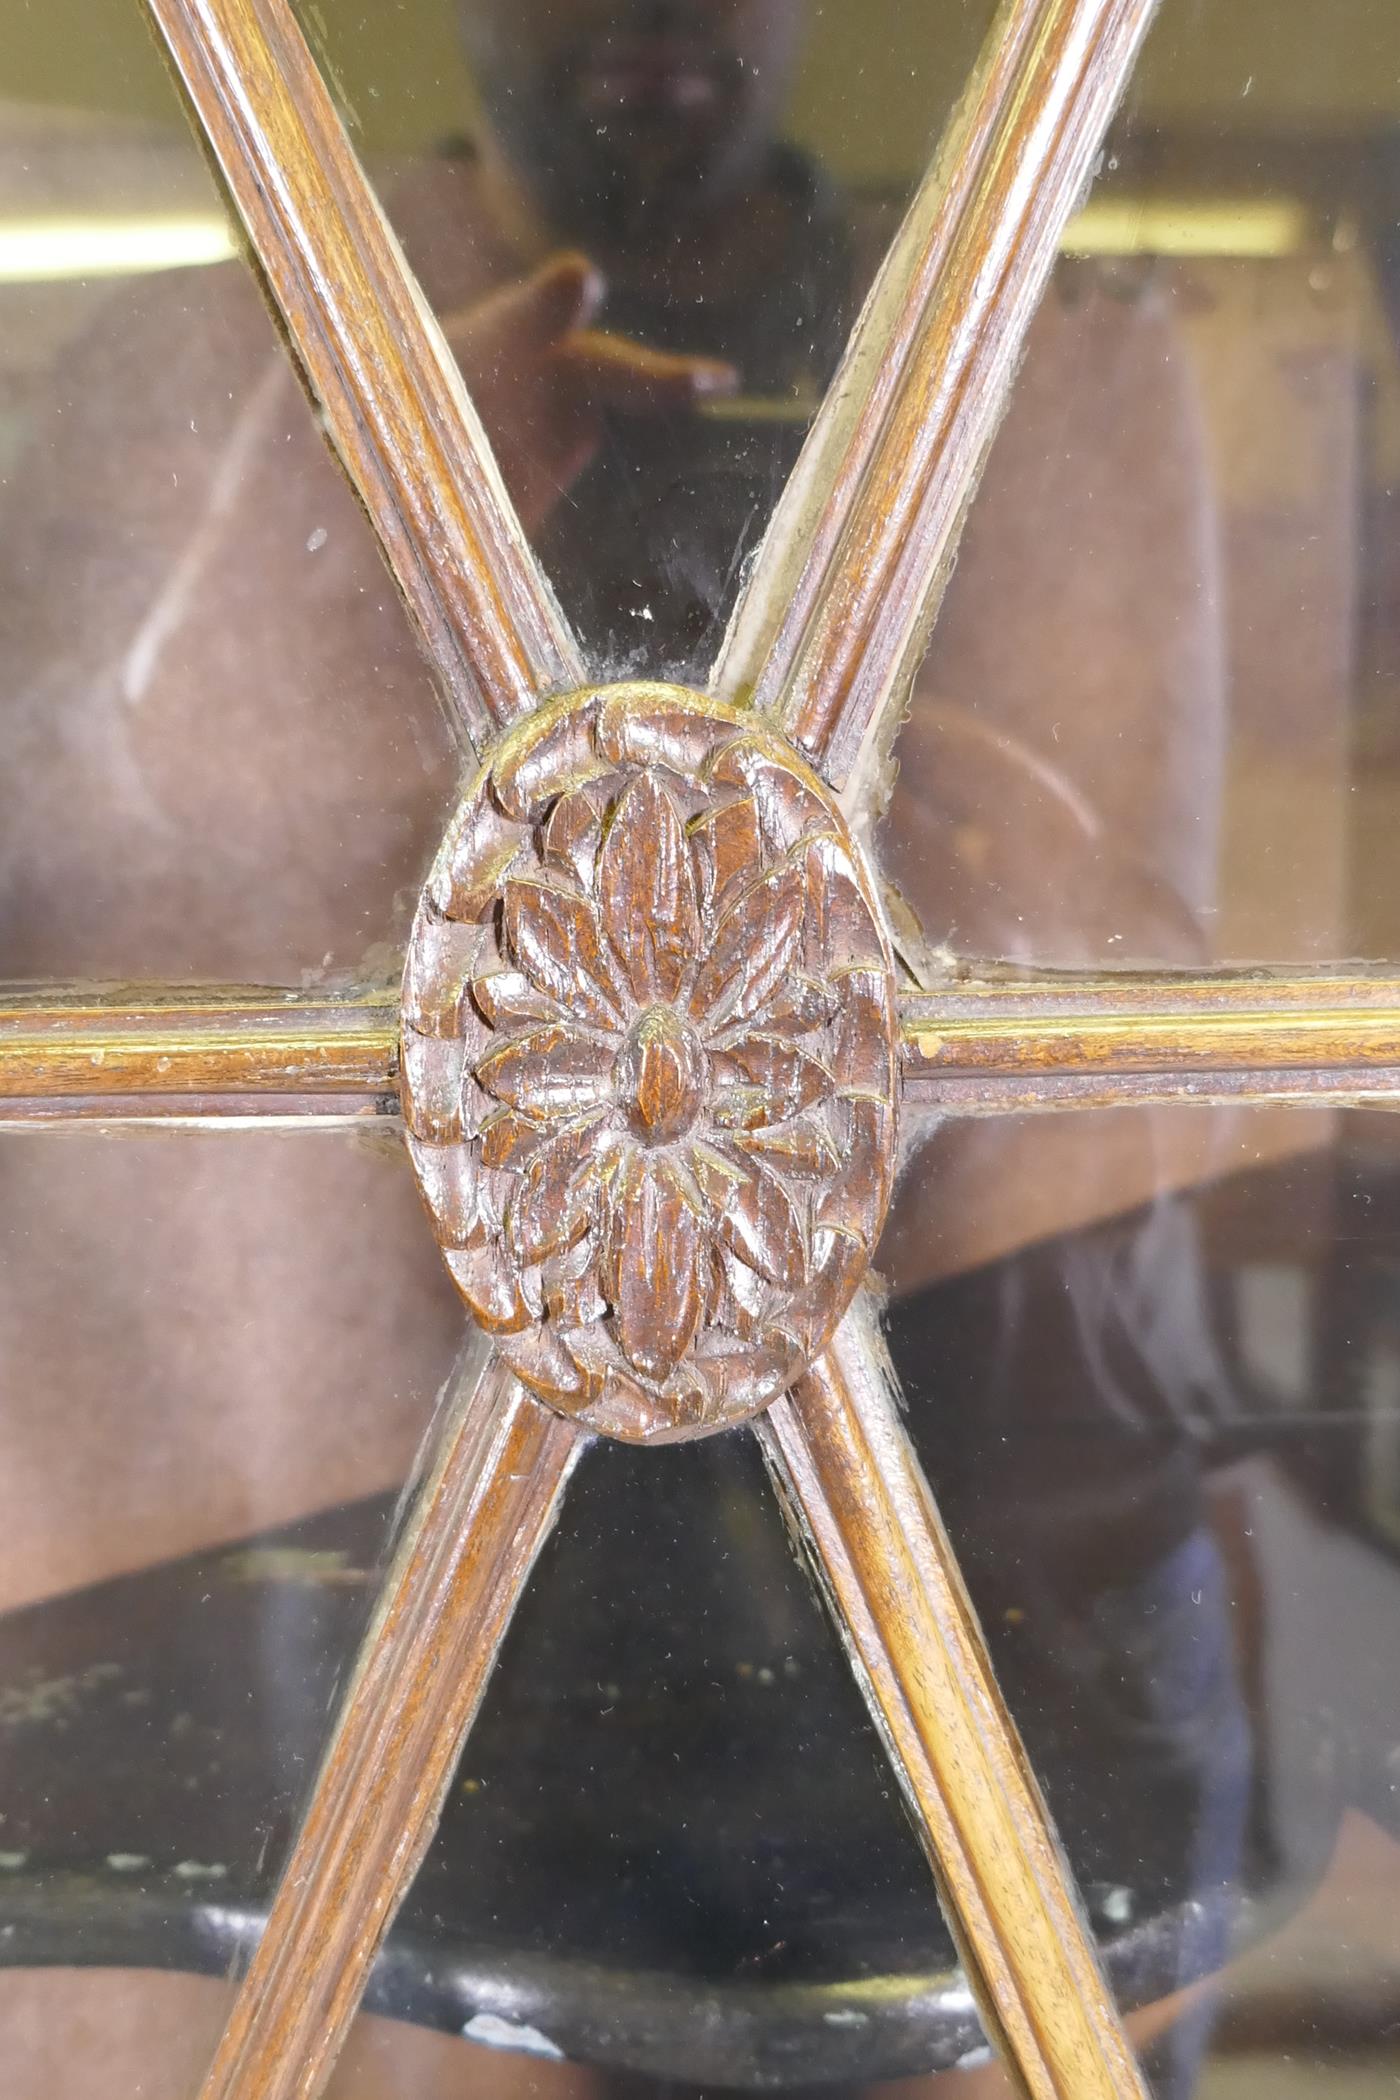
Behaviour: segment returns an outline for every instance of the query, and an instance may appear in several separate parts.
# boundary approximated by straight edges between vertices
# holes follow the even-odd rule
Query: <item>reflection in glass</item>
[[[188,975],[283,981],[326,970],[393,974],[392,949],[452,792],[457,758],[371,537],[319,439],[247,269],[228,260],[230,233],[127,0],[100,0],[112,63],[75,84],[91,106],[75,117],[51,110],[66,23],[25,35],[0,166],[13,168],[14,217],[0,216],[0,303],[13,313],[22,377],[7,402],[8,483],[0,502],[4,874],[0,975]],[[869,100],[842,91],[869,31],[861,11],[776,5],[507,4],[416,0],[394,16],[311,15],[404,245],[447,331],[527,522],[599,668],[705,676],[738,582],[841,350],[844,333],[991,12],[986,0],[952,9],[935,40],[916,39],[898,82],[906,145],[897,167],[868,138]],[[36,248],[25,182],[36,154],[64,211]],[[908,24],[888,6],[891,39]]]
[[[916,1439],[952,1533],[1008,1695],[1163,2100],[1269,2099],[1292,2058],[1318,2078],[1396,2066],[1388,2026],[1400,1997],[1400,1822],[1395,1803],[1400,1603],[1400,1329],[1393,1248],[1400,1219],[1400,1156],[1380,1115],[1179,1109],[944,1125],[914,1156],[880,1260],[892,1288],[887,1321]],[[374,2006],[525,2054],[547,2044],[605,2093],[778,2089],[959,2095],[936,2078],[981,2050],[976,2018],[880,1749],[810,1585],[792,1560],[751,1440],[744,1433],[649,1454],[601,1445],[586,1458],[512,1631],[425,1869],[395,1929]]]
[[[454,747],[370,533],[329,457],[250,271],[234,256],[234,235],[138,6],[110,0],[68,20],[68,8],[8,8],[6,98],[0,119],[0,977],[192,977],[290,983],[322,970],[392,975],[384,948],[422,871],[456,775]]]
[[[884,1253],[895,1284],[889,1327],[917,1438],[994,1651],[997,1669],[1102,1932],[1113,1942],[1153,1945],[1156,1968],[1138,2030],[1162,2095],[1210,2094],[1228,2062],[1236,2091],[1272,2092],[1270,2055],[1295,2050],[1321,2064],[1384,2047],[1382,2007],[1400,1999],[1400,1828],[1394,1784],[1400,1697],[1393,1668],[1400,1614],[1393,1226],[1400,1163],[1384,1117],[1185,1110],[954,1126],[935,1136],[910,1169]],[[1060,1192],[1029,1209],[1020,1198],[1028,1183]],[[1353,1916],[1356,1938],[1339,1947],[1335,1920]]]
[[[382,176],[383,199],[450,337],[536,543],[591,659],[608,670],[704,681],[736,594],[737,581],[784,484],[878,260],[968,69],[992,9],[981,0],[948,8],[936,23],[904,6],[811,8],[791,0],[569,0],[456,0],[419,10],[422,46],[415,83],[438,85],[425,110],[382,38],[346,19],[324,26],[323,49],[347,102],[400,157]],[[887,77],[874,98],[861,79],[865,56],[884,38],[901,52],[894,86],[904,150],[892,161],[869,121],[893,87]],[[442,92],[443,70],[462,83],[455,103]]]
[[[1400,313],[1395,300],[1395,11],[1365,0],[1338,9],[1167,0],[1041,313],[990,461],[898,750],[900,771],[883,837],[887,865],[922,923],[925,968],[943,951],[1072,967],[1393,959],[1400,951],[1393,860],[1396,773],[1395,436],[1400,395]]]
[[[1164,2095],[1267,2094],[1281,2054],[1340,2072],[1380,2053],[1400,1979],[1394,1614],[1400,1607],[1400,1342],[1393,1249],[1400,1226],[1400,1159],[1381,1116],[1183,1110],[945,1125],[914,1158],[881,1256],[911,1426],[953,1533],[1003,1681]],[[36,2096],[58,2060],[44,2009],[67,2005],[77,2065],[105,1983],[70,1968],[219,1970],[255,1926],[318,1752],[335,1686],[363,1625],[396,1493],[461,1333],[401,1164],[338,1134],[257,1138],[6,1140],[3,1269],[5,1613],[0,1618],[0,1910],[8,1927],[0,2010]],[[842,1656],[790,1551],[749,1436],[666,1451],[593,1450],[528,1594],[450,1794],[444,1825],[375,1979],[369,2005],[441,2034],[362,2022],[343,2079],[431,2096],[476,2069],[511,2093],[547,2041],[553,2093],[830,2081],[850,2092],[954,2063],[980,2044],[926,1873]],[[135,2096],[161,2049],[175,2100],[185,2059],[221,2016],[223,1984],[131,1977],[127,2084],[114,2014],[108,2092]]]
[[[207,2052],[228,2003],[223,1981],[181,1992],[156,1979],[104,1999],[101,1979],[63,1998],[38,1970],[180,1968],[219,1979],[255,1929],[320,1755],[335,1692],[369,1618],[393,1506],[463,1339],[459,1306],[443,1276],[401,1151],[338,1132],[190,1136],[10,1135],[0,1142],[0,2005],[8,2093],[77,2092],[97,2071],[86,2039],[101,2025],[110,2100],[152,2094],[156,2073]],[[51,2025],[45,2011],[67,2001],[72,2016]]]

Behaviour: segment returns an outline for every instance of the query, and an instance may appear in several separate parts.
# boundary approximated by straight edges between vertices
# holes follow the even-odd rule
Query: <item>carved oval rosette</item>
[[[552,702],[497,742],[453,818],[419,905],[405,974],[402,1093],[412,1155],[447,1263],[463,1299],[526,1385],[552,1406],[615,1438],[648,1443],[711,1433],[764,1408],[826,1344],[865,1272],[887,1209],[895,1145],[894,976],[869,877],[832,796],[786,741],[752,716],[684,688],[637,683],[584,691]]]

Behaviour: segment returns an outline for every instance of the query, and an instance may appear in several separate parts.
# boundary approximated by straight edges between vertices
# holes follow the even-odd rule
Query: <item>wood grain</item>
[[[838,374],[765,537],[714,672],[715,690],[774,712],[834,787],[849,780],[868,736],[918,663],[973,493],[1065,224],[1077,202],[1155,6],[1155,0],[1003,0],[972,82],[866,303]]]
[[[0,1122],[134,1117],[157,1118],[341,1117],[392,1113],[397,1106],[398,998],[386,992],[331,998],[258,988],[52,988],[0,992]]]
[[[532,1392],[600,1433],[643,1444],[684,1440],[728,1427],[768,1404],[826,1344],[866,1270],[888,1206],[895,1146],[897,1068],[892,966],[873,885],[833,798],[793,749],[745,712],[673,685],[635,681],[565,696],[501,738],[453,817],[419,905],[405,973],[402,1087],[410,1149],[450,1272],[467,1307]]]
[[[1400,1104],[1400,977],[1255,972],[1217,975],[967,977],[944,991],[903,991],[899,1004],[903,1085],[908,1101],[963,1115],[1169,1101],[1315,1103],[1321,1098]],[[0,993],[0,1126],[44,1127],[77,1121],[229,1123],[331,1121],[398,1116],[399,1011],[397,994],[382,990],[333,998],[262,987],[112,985],[20,987]],[[816,1175],[825,1155],[796,1151],[795,1171]],[[725,860],[706,881],[731,882],[739,861]],[[757,1076],[769,1093],[793,1072],[766,1070]],[[760,1127],[744,1137],[764,1157],[772,1149]],[[701,852],[730,851],[702,830],[695,835]]]
[[[146,0],[237,208],[338,456],[372,521],[456,719],[474,742],[530,708],[542,693],[578,684],[583,676],[573,639],[525,538],[456,364],[362,171],[286,0]]]
[[[1254,974],[1065,977],[965,980],[945,991],[903,994],[901,1002],[902,1057],[906,1096],[954,1114],[1171,1101],[1315,1102],[1319,1097],[1400,1099],[1400,981],[1387,975]]]
[[[757,1431],[776,1484],[827,1593],[872,1713],[901,1780],[990,2033],[1035,2100],[1146,2100],[1146,2090],[1105,1985],[1045,1808],[995,1678],[950,1545],[899,1415],[887,1363],[873,1320],[853,1312],[824,1361],[760,1421]]]
[[[503,1365],[465,1379],[439,1430],[436,1457],[386,1579],[379,1610],[343,1702],[331,1744],[257,1948],[200,2097],[211,2100],[310,2100],[322,2090],[359,2000],[378,1947],[427,1850],[451,1778],[520,1593],[556,1517],[563,1489],[588,1438],[523,1391]]]

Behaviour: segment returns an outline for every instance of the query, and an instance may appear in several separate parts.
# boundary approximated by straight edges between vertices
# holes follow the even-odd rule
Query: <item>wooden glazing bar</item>
[[[449,348],[366,179],[286,0],[146,0],[235,202],[325,421],[327,432],[371,519],[456,716],[474,742],[528,709],[542,693],[582,683],[583,670],[567,626],[525,538]]]
[[[760,1421],[758,1433],[779,1490],[825,1588],[877,1727],[887,1745],[938,1880],[946,1911],[991,2035],[1033,2100],[1145,2100],[1145,2087],[1107,1989],[1048,1816],[995,1678],[950,1545],[904,1428],[874,1322],[850,1314],[828,1356]]]
[[[922,1108],[938,1116],[975,1117],[1176,1105],[1201,1107],[1320,1107],[1400,1109],[1400,1065],[1384,1065],[1293,1070],[1255,1066],[1246,1070],[1062,1072],[1056,1071],[911,1078],[904,1096],[911,1109]]]
[[[1160,1100],[1400,1098],[1400,978],[1269,975],[1249,976],[987,980],[901,998],[902,1060],[906,1095],[958,1114]],[[398,994],[387,990],[335,998],[259,988],[91,986],[0,991],[0,1125],[171,1121],[328,1120],[397,1113]]]
[[[1156,0],[1005,0],[993,22],[979,67],[867,301],[839,372],[765,538],[716,668],[717,690],[780,715],[793,738],[838,788],[853,774],[863,743],[921,654],[969,502],[1066,222],[1079,200]]]
[[[0,994],[0,1119],[17,1120],[108,1117],[113,1115],[220,1116],[380,1113],[395,1106],[399,1023],[397,995],[385,992],[335,999],[257,989],[189,987],[169,991],[114,987],[68,992],[56,987]]]
[[[428,1848],[447,1789],[519,1596],[556,1517],[565,1483],[588,1438],[577,1426],[546,1410],[496,1362],[465,1385],[439,1431],[438,1455],[385,1581],[381,1604],[345,1697],[329,1750],[258,1945],[201,2094],[201,2100],[312,2100],[328,2078],[382,1939]]]
[[[108,1134],[177,1129],[223,1132],[282,1130],[300,1132],[383,1122],[395,1127],[400,1107],[396,1095],[303,1091],[248,1094],[217,1092],[165,1095],[144,1093],[0,1098],[0,1132],[51,1132],[98,1127]]]
[[[1054,1105],[1058,1100],[1099,1106],[1110,1100],[1266,1095],[1272,1098],[1366,1090],[1382,1096],[1395,1091],[1400,1070],[1400,980],[1382,976],[1329,977],[1255,974],[1248,976],[1056,979],[967,982],[936,993],[906,994],[900,1002],[904,1074],[910,1097],[935,1098],[948,1106]]]

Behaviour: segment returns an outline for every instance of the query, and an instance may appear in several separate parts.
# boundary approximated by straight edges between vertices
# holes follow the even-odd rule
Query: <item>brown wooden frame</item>
[[[1128,1105],[1146,1100],[1294,1102],[1325,1094],[1380,1104],[1400,1096],[1400,979],[1387,973],[1109,976],[978,974],[970,969],[936,990],[905,988],[900,1000],[900,1041],[906,1098],[955,1114]],[[220,986],[111,991],[43,986],[0,994],[0,1122],[61,1121],[278,1122],[293,1116],[325,1121],[398,1116],[399,993],[397,987],[333,996]]]
[[[1038,297],[1152,12],[1153,0],[1003,0],[982,60],[881,274],[737,609],[711,684],[718,694],[763,706],[855,810],[917,659]],[[465,742],[478,744],[586,675],[565,619],[529,550],[455,366],[358,165],[285,0],[146,0],[235,203],[340,461],[367,508]],[[824,1358],[758,1424],[764,1454],[827,1591],[927,1848],[989,2028],[1030,2095],[1088,2100],[1143,2093],[1020,1743],[1002,1704],[952,1553],[900,1421],[869,1309],[856,1306]],[[310,2098],[324,2084],[381,1938],[430,1838],[441,1797],[509,1617],[587,1435],[528,1396],[499,1364],[468,1357],[264,1934],[204,2091],[207,2100]],[[1400,977],[1071,977],[971,970],[900,995],[903,1092],[950,1115],[1156,1101],[1400,1100]],[[0,999],[0,1125],[338,1122],[398,1114],[398,991],[319,997],[246,988],[78,991],[42,986]]]

